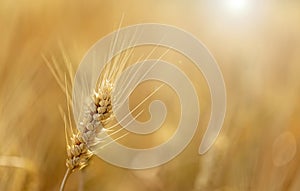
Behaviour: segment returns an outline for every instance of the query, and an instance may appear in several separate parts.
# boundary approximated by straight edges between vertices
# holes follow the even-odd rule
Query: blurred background
[[[110,0],[73,1],[1,0],[0,5],[0,164],[0,190],[58,190],[65,171],[66,145],[65,141],[64,124],[59,112],[58,106],[65,108],[65,97],[42,57],[55,58],[59,64],[64,65],[62,50],[76,68],[85,53],[94,43],[105,35],[117,29],[123,14],[122,26],[148,22],[152,22],[173,25],[190,32],[205,44],[216,59],[223,73],[227,91],[227,112],[223,129],[215,144],[208,153],[202,156],[197,154],[199,144],[209,120],[210,112],[209,91],[201,73],[194,74],[192,69],[185,69],[195,84],[201,105],[201,114],[199,128],[190,145],[175,159],[164,165],[153,169],[134,171],[115,167],[94,156],[84,171],[73,173],[66,185],[66,190],[138,191],[142,190],[153,191],[159,190],[168,191],[186,190],[193,191],[207,190],[220,191],[256,190],[269,191],[298,191],[300,187],[300,115],[300,2],[296,0],[267,0],[263,1],[253,0],[166,0],[162,1],[152,0],[128,0],[124,1]],[[179,122],[175,119],[179,112],[171,112],[168,117],[170,124]],[[167,106],[178,109],[178,100],[174,94],[174,102],[167,103]],[[147,84],[138,87],[132,96],[137,98]],[[134,145],[143,146],[142,141],[137,139]],[[158,144],[160,139],[153,136],[152,142]],[[171,91],[167,88],[163,91]]]

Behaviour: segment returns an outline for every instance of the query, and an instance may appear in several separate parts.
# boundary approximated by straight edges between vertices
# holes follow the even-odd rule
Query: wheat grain
[[[95,136],[105,130],[104,125],[108,123],[112,116],[112,112],[111,93],[113,86],[112,84],[107,81],[104,86],[100,88],[96,91],[94,93],[87,101],[84,110],[83,118],[79,124],[79,129],[82,134],[83,139],[88,145],[92,145],[98,143],[100,140]]]
[[[70,170],[81,169],[88,165],[87,164],[88,161],[92,155],[92,154],[88,149],[86,143],[82,138],[82,137],[80,133],[78,133],[71,138],[71,144],[67,146],[67,154],[66,165]]]

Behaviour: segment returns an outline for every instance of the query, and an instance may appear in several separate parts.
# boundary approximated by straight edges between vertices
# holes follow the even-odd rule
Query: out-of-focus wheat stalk
[[[39,76],[40,69],[37,64],[32,64],[29,71],[25,63],[27,63],[29,58],[28,53],[34,54],[36,49],[36,43],[27,44],[23,42],[13,41],[16,37],[15,29],[17,26],[15,20],[21,16],[17,13],[15,13],[9,17],[10,24],[5,27],[6,30],[2,30],[0,40],[1,40],[0,51],[0,137],[0,190],[11,190],[15,191],[40,190],[42,186],[42,174],[43,168],[42,163],[46,157],[46,152],[41,152],[39,145],[42,146],[44,151],[49,149],[50,145],[43,139],[39,136],[35,136],[36,128],[41,121],[33,116],[40,114],[38,110],[28,110],[28,108],[36,107],[35,103],[42,89],[34,89],[35,85],[35,81]],[[1,29],[7,18],[5,7],[5,2],[0,2],[0,11],[1,13],[0,22]],[[17,46],[19,49],[17,59],[15,57],[11,47]],[[38,59],[30,57],[32,63],[38,63]],[[32,142],[36,143],[33,146]]]

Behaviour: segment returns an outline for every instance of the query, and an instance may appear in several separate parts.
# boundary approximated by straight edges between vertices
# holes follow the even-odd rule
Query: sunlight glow
[[[246,10],[248,3],[248,1],[246,0],[229,0],[227,1],[228,5],[228,6],[231,11],[238,12],[242,12]]]

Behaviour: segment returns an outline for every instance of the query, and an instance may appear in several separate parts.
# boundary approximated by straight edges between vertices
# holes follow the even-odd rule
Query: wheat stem
[[[58,191],[63,191],[66,183],[66,181],[71,173],[71,171],[68,167],[67,169],[62,182],[60,188],[60,190]]]
[[[84,170],[82,170],[81,172],[80,170],[79,177],[78,191],[83,191],[84,189]]]

